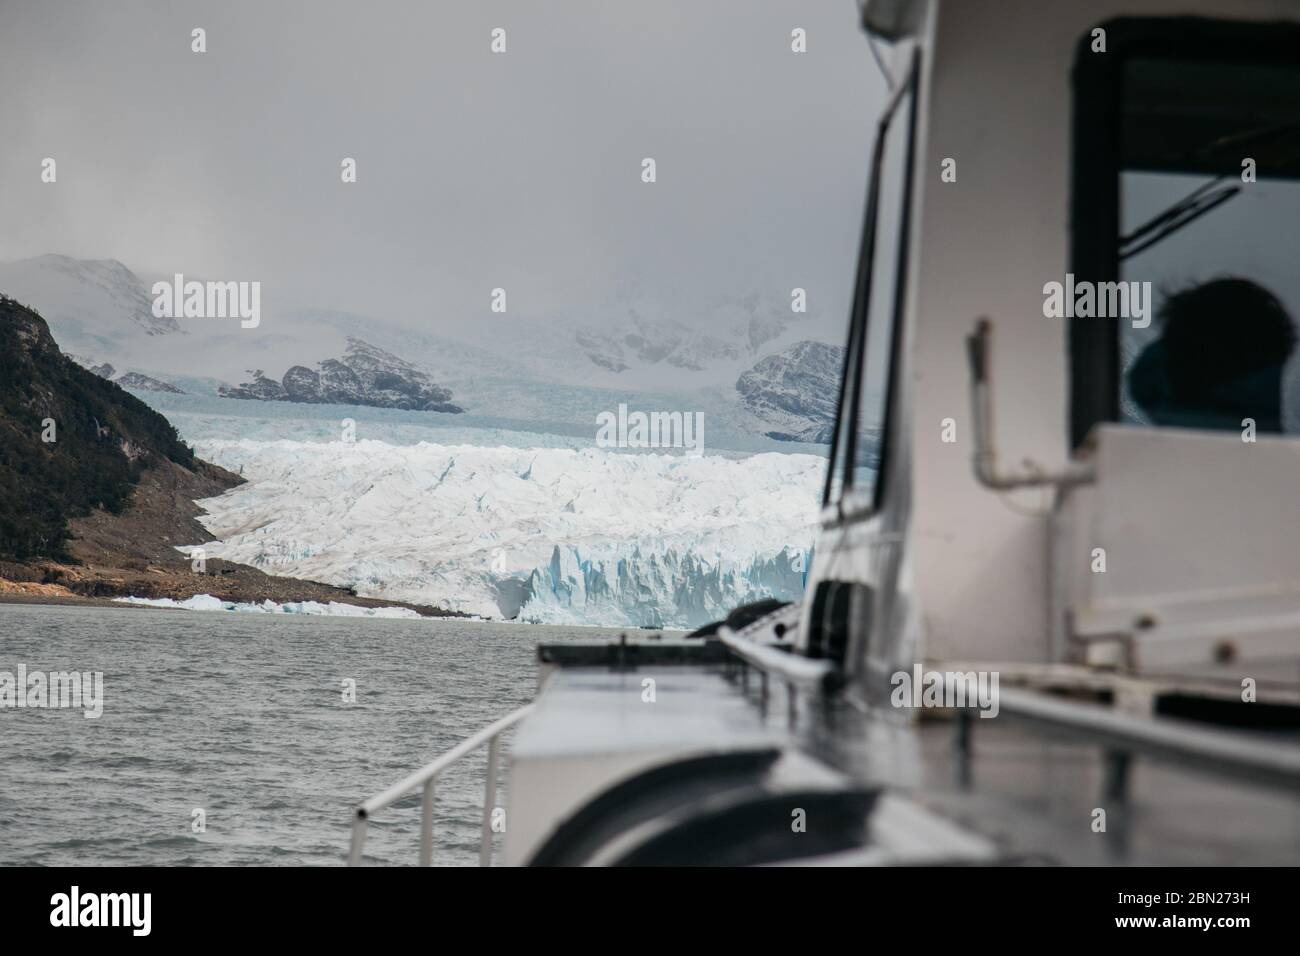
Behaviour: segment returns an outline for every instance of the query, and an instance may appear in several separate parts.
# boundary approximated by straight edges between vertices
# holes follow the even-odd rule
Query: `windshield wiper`
[[[1204,184],[1127,236],[1121,236],[1119,240],[1118,259],[1122,261],[1149,248],[1228,200],[1241,191],[1240,185],[1225,186],[1215,190],[1229,176],[1225,174]]]

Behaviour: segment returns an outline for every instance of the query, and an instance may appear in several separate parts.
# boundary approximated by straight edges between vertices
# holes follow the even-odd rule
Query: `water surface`
[[[87,720],[78,709],[0,709],[0,864],[95,865],[336,865],[345,862],[352,808],[495,719],[534,698],[536,643],[617,634],[613,631],[446,620],[341,619],[176,610],[0,605],[0,671],[103,671],[103,716]],[[487,752],[483,749],[447,772],[438,787],[435,864],[476,864]],[[419,794],[414,794],[371,821],[366,861],[387,864],[415,863],[419,830]],[[343,702],[343,681],[355,680],[356,704]],[[205,831],[193,831],[196,809],[204,811]],[[506,806],[503,773],[497,803]]]

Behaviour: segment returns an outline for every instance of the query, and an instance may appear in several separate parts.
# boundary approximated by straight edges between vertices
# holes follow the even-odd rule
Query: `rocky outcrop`
[[[169,383],[140,372],[130,371],[119,375],[115,367],[110,363],[94,364],[93,360],[66,352],[67,357],[101,378],[115,382],[125,388],[141,391],[163,392],[177,394],[186,394],[182,389]]]
[[[282,379],[282,387],[286,400],[304,403],[316,403],[324,401],[321,394],[321,377],[318,372],[300,365],[295,365],[288,369]]]
[[[139,372],[126,372],[114,379],[121,387],[138,390],[177,394],[186,394],[183,390],[176,386]]]
[[[248,374],[252,376],[252,380],[234,388],[221,387],[218,393],[224,397],[253,400],[272,401],[279,401],[286,400],[286,395],[281,383],[267,377],[261,369],[248,370]]]
[[[802,341],[781,352],[764,358],[739,377],[736,386],[744,406],[761,421],[773,427],[765,432],[769,437],[779,440],[829,444],[832,438],[840,380],[844,358],[844,348],[813,341]]]
[[[450,390],[433,382],[428,374],[414,365],[359,339],[350,337],[342,358],[320,361],[315,370],[301,364],[290,367],[279,382],[266,376],[262,370],[249,370],[252,380],[237,387],[222,387],[218,393],[224,397],[251,400],[356,405],[422,411],[459,413],[464,410],[451,402],[452,394]]]

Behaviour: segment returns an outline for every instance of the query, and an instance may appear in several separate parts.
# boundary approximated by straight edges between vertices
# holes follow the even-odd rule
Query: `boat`
[[[424,798],[417,862],[431,863],[436,779],[463,756],[488,747],[481,862],[520,865],[1294,864],[1300,857],[1300,431],[1288,395],[1286,322],[1300,306],[1300,275],[1291,235],[1300,207],[1300,13],[1290,0],[869,0],[862,4],[863,55],[877,59],[889,89],[876,129],[833,445],[803,601],[751,605],[692,635],[648,634],[540,646],[537,698],[356,808],[349,861],[362,864],[368,821],[408,794]],[[496,806],[505,741],[510,740],[506,800]]]

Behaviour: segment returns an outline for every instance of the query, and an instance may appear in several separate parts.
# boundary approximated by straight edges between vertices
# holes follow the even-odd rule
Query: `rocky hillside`
[[[772,439],[830,444],[834,425],[844,353],[843,348],[812,341],[802,341],[781,352],[764,358],[739,377],[736,388],[745,407],[761,421],[772,427],[765,433]]]
[[[168,462],[194,474],[202,468],[165,418],[115,384],[78,365],[60,352],[43,318],[12,299],[0,298],[0,556],[23,560],[36,557],[67,558],[68,519],[86,515],[97,507],[111,514],[122,512],[145,468]]]
[[[449,613],[438,609],[360,598],[350,589],[267,574],[254,568],[214,559],[197,568],[176,546],[207,543],[213,538],[196,518],[203,512],[194,501],[217,496],[243,481],[233,473],[195,457],[166,419],[112,381],[78,364],[59,350],[43,317],[15,301],[0,295],[0,600],[75,603],[124,595],[181,600],[203,593],[234,602],[339,602],[370,607],[400,605],[434,616]]]

